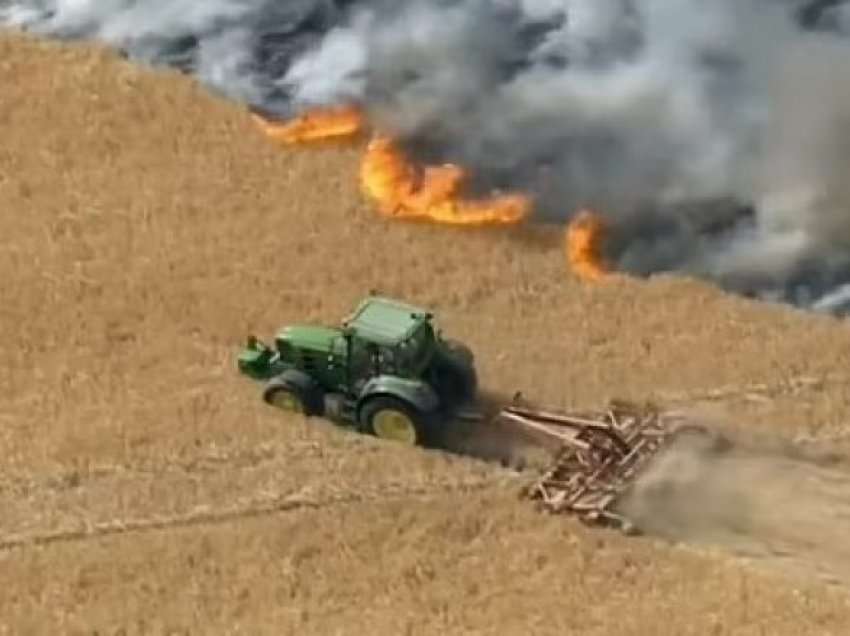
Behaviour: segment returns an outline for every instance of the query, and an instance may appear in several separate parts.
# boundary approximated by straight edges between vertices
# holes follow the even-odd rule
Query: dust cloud
[[[721,452],[709,449],[696,438],[684,438],[657,457],[618,506],[645,534],[670,541],[720,550],[791,575],[813,577],[823,582],[850,586],[850,475],[846,460],[825,453],[809,452],[793,445],[749,437],[745,439],[730,437],[731,447]]]

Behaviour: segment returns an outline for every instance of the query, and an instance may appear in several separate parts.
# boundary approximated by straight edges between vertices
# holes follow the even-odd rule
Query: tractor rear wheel
[[[438,394],[450,409],[473,401],[476,397],[478,386],[476,371],[473,366],[469,365],[463,357],[454,353],[437,362],[433,370],[433,382]]]
[[[369,400],[363,407],[360,418],[365,430],[379,438],[403,443],[409,445],[422,445],[425,440],[425,424],[424,417],[415,408],[401,400],[390,397],[379,397]]]
[[[443,345],[433,358],[431,363],[425,373],[425,378],[439,396],[441,407],[444,411],[449,412],[473,403],[477,397],[478,385],[477,373],[474,364],[474,357],[470,349],[458,341],[450,340],[444,340]]]

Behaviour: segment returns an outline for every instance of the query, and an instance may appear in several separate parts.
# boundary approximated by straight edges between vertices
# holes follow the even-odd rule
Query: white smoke
[[[6,11],[8,15],[17,17],[14,21],[22,26],[26,26],[38,33],[62,35],[67,34],[77,34],[115,46],[124,46],[134,41],[143,41],[149,38],[166,39],[192,33],[209,32],[215,23],[230,22],[243,18],[258,7],[259,3],[248,0],[216,0],[212,2],[174,2],[170,0],[147,0],[143,2],[132,0],[56,0],[52,2],[9,2]]]
[[[318,104],[359,102],[378,125],[403,139],[421,158],[456,161],[471,168],[481,187],[520,188],[535,194],[539,218],[565,220],[580,206],[591,205],[606,213],[620,231],[615,254],[620,266],[636,273],[675,269],[709,277],[731,288],[806,304],[850,278],[850,193],[843,177],[850,153],[850,43],[840,33],[850,25],[850,10],[840,2],[823,2],[819,20],[832,30],[803,28],[802,22],[817,23],[812,7],[788,0],[601,0],[287,0],[169,0],[57,0],[50,2],[0,0],[0,16],[8,23],[48,35],[97,39],[124,50],[134,60],[185,67],[212,89],[253,106],[285,114]]]
[[[321,46],[310,50],[294,62],[280,84],[292,86],[292,98],[296,105],[307,107],[320,105],[360,101],[365,91],[365,78],[363,74],[367,64],[366,46],[358,30],[333,28],[324,38]]]

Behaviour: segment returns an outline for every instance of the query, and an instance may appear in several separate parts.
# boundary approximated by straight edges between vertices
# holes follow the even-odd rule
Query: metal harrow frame
[[[687,430],[703,434],[709,433],[703,427],[688,423],[680,416],[663,412],[651,404],[637,404],[620,400],[612,400],[604,411],[558,412],[527,407],[519,404],[522,395],[517,393],[512,404],[502,409],[495,418],[521,429],[538,443],[552,451],[554,460],[539,479],[522,490],[522,496],[537,502],[540,508],[548,512],[573,514],[587,524],[614,527],[628,533],[638,533],[632,522],[614,510],[614,505],[626,492],[651,459],[677,434]]]

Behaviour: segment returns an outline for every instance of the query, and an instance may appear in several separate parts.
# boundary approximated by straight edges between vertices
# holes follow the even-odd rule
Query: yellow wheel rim
[[[278,390],[273,393],[271,397],[271,403],[278,408],[295,413],[303,413],[303,406],[298,397],[289,391],[285,390]]]
[[[378,437],[401,442],[412,445],[416,444],[417,438],[416,428],[412,420],[403,412],[392,410],[382,410],[375,414],[373,421],[373,429]]]

